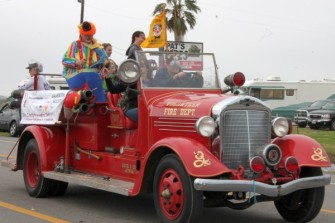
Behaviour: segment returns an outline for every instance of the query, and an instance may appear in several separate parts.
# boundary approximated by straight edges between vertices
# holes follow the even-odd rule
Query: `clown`
[[[99,73],[102,68],[103,68],[104,64],[108,62],[108,58],[104,50],[102,45],[96,41],[93,37],[96,33],[96,29],[95,25],[91,22],[86,21],[78,26],[80,36],[79,40],[72,42],[65,54],[63,58],[62,63],[64,67],[63,71],[63,75],[67,81],[68,85],[71,90],[76,90],[91,89],[95,96],[96,102],[105,102],[105,97],[104,92],[102,86],[102,80]]]

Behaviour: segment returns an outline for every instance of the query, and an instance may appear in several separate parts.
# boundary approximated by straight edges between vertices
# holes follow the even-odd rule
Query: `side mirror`
[[[12,109],[17,109],[21,108],[21,100],[13,100],[15,101],[11,101],[9,105],[9,108]]]
[[[130,85],[136,83],[139,79],[141,75],[141,72],[139,64],[134,60],[130,59],[123,61],[119,66],[116,76],[123,82]]]

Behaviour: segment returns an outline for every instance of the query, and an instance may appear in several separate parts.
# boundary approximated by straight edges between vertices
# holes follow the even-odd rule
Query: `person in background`
[[[157,69],[157,65],[155,61],[156,60],[149,60],[141,59],[139,62],[140,67],[141,71],[141,81],[143,86],[148,87],[152,87],[154,86],[153,77],[153,71]]]
[[[118,68],[118,66],[114,60],[110,58],[112,53],[112,45],[109,43],[104,43],[102,44],[105,51],[109,60],[107,64],[105,65],[107,69],[105,72],[109,72],[111,80],[113,81],[115,80],[115,76]],[[103,87],[104,91],[108,91],[105,80],[104,82],[103,80]]]
[[[43,65],[36,61],[32,60],[28,63],[28,67],[25,68],[29,70],[30,77],[28,81],[19,87],[19,89],[26,90],[50,90],[50,86],[48,81],[46,80],[45,76],[40,73],[43,72]]]
[[[173,59],[169,59],[167,62],[167,66],[163,68],[159,68],[156,73],[154,80],[153,86],[158,87],[179,87],[183,88],[187,87],[194,88],[200,88],[202,87],[204,82],[202,74],[203,73],[198,71],[196,72],[186,72],[182,71],[179,61]]]
[[[142,51],[141,45],[144,40],[145,40],[145,36],[144,32],[140,31],[135,31],[132,35],[131,45],[129,47],[126,52],[126,57],[127,55],[129,60],[130,59],[136,60],[135,51]]]
[[[62,63],[64,67],[63,71],[63,75],[68,83],[70,90],[78,90],[91,89],[94,93],[96,102],[105,102],[106,100],[102,85],[102,79],[100,75],[100,71],[108,61],[107,55],[102,46],[97,40],[93,38],[96,32],[96,26],[91,22],[86,21],[78,26],[80,35],[80,39],[71,43],[63,57]]]

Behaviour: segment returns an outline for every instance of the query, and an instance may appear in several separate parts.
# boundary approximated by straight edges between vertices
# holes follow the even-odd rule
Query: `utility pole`
[[[79,3],[81,3],[81,13],[80,20],[80,24],[83,23],[84,17],[84,4],[85,0],[78,0]]]

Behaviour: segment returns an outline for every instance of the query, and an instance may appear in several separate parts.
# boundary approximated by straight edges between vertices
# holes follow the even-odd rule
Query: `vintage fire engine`
[[[15,170],[23,170],[25,186],[29,195],[35,197],[58,196],[65,194],[69,182],[128,196],[135,196],[141,194],[152,194],[158,218],[162,222],[198,222],[204,207],[227,207],[235,209],[245,209],[259,202],[273,201],[280,215],[289,222],[309,222],[317,216],[322,206],[325,193],[325,186],[330,184],[330,175],[323,175],[321,168],[331,166],[329,158],[322,146],[314,139],[301,135],[291,134],[292,128],[291,122],[285,118],[271,116],[270,108],[259,99],[244,95],[240,95],[238,87],[243,85],[245,79],[243,74],[238,72],[223,79],[227,86],[221,89],[214,54],[189,54],[187,60],[175,62],[183,72],[183,84],[173,85],[170,76],[165,76],[166,80],[157,84],[158,76],[167,71],[167,61],[177,60],[179,53],[137,52],[137,61],[127,60],[120,64],[117,77],[121,81],[129,86],[137,82],[138,104],[138,123],[134,122],[125,115],[122,109],[118,106],[119,94],[107,94],[108,103],[95,103],[90,90],[76,92],[66,91],[48,91],[24,92],[22,104],[22,117],[29,124],[19,138],[16,160],[7,159],[1,163]],[[61,108],[54,122],[46,118],[58,102]],[[24,110],[37,103],[35,112]],[[200,80],[201,85],[191,85],[196,79]],[[144,74],[141,66],[148,66]],[[44,94],[53,94],[46,98]]]

